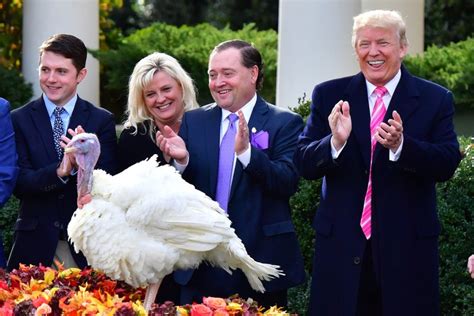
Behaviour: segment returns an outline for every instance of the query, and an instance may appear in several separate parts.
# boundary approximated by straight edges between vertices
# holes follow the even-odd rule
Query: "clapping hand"
[[[159,131],[156,134],[156,143],[165,156],[171,157],[181,164],[186,164],[188,161],[188,152],[185,144],[182,138],[168,126],[164,126],[163,132]]]
[[[397,111],[392,111],[393,119],[389,119],[387,123],[382,122],[378,128],[377,127],[376,139],[381,145],[395,153],[398,149],[402,141],[403,137],[403,123],[401,118]]]
[[[57,175],[62,178],[70,175],[73,169],[77,167],[76,160],[75,162],[75,157],[73,154],[65,153],[59,167],[57,169]],[[61,141],[60,145],[63,150],[75,135],[86,132],[80,125],[73,129],[68,129],[68,133],[72,136],[69,138],[63,134],[61,137]]]
[[[468,270],[469,274],[470,272],[471,278],[473,278],[474,280],[474,255],[471,255],[468,260],[467,266]]]
[[[334,106],[328,118],[329,125],[332,133],[332,137],[331,141],[336,150],[340,150],[346,142],[351,132],[352,128],[352,122],[351,120],[349,102],[341,100]]]
[[[249,147],[249,134],[248,125],[245,119],[242,111],[238,111],[238,113],[237,113],[239,117],[238,125],[239,127],[237,135],[236,133],[235,146],[235,151],[237,155],[239,155],[246,151]]]

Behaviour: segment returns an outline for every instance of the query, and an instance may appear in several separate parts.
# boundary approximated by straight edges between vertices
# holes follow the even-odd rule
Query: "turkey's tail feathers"
[[[258,262],[248,255],[243,244],[241,240],[237,238],[234,238],[230,240],[229,239],[228,250],[231,256],[236,257],[234,258],[237,262],[237,267],[241,269],[246,276],[252,288],[256,291],[263,293],[266,291],[261,281],[269,281],[275,278],[285,275],[278,265],[275,265]]]

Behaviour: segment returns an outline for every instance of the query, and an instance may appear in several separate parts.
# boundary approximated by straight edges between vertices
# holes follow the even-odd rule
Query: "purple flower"
[[[259,149],[263,150],[268,148],[269,144],[269,133],[266,131],[261,130],[263,131],[256,132],[256,130],[254,126],[251,131],[250,137],[250,141],[251,145]]]

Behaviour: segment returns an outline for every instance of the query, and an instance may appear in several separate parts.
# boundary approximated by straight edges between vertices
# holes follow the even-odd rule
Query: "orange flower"
[[[5,301],[3,305],[0,309],[0,315],[7,316],[13,316],[14,302],[9,301]]]
[[[213,316],[228,316],[230,315],[225,308],[220,308],[215,310]]]
[[[4,280],[0,280],[0,289],[7,290],[9,289],[9,287],[6,281]]]
[[[226,310],[227,309],[229,311],[236,311],[240,312],[243,311],[242,306],[238,303],[234,302],[230,302],[227,306]]]
[[[191,316],[212,316],[212,311],[210,308],[203,304],[193,304],[191,310]]]
[[[45,297],[41,296],[37,298],[38,299],[33,300],[33,306],[35,306],[37,308],[42,305],[46,304],[46,305],[48,304],[48,300]]]
[[[38,316],[47,315],[53,312],[52,311],[51,307],[48,304],[44,303],[38,307],[35,313],[35,316]]]
[[[288,313],[281,308],[276,306],[272,306],[272,307],[263,313],[263,315],[276,316],[289,316],[289,313]]]
[[[188,310],[186,308],[179,306],[178,305],[176,309],[177,315],[178,316],[189,316]]]
[[[203,303],[213,310],[221,309],[225,309],[226,305],[227,305],[225,300],[223,298],[211,297],[203,297]]]

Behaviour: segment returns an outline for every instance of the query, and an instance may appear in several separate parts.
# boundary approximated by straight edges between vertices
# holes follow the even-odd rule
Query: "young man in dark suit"
[[[12,112],[12,117],[18,154],[18,162],[20,170],[14,194],[21,200],[18,218],[14,227],[15,233],[13,246],[8,262],[8,270],[18,268],[19,263],[51,266],[55,258],[67,268],[73,266],[84,267],[87,263],[83,256],[76,253],[68,242],[67,226],[77,204],[75,161],[68,154],[64,155],[60,141],[67,142],[66,130],[72,135],[81,130],[97,134],[101,144],[101,153],[97,167],[112,173],[116,170],[116,143],[115,122],[112,114],[80,98],[77,94],[77,87],[87,74],[86,64],[87,50],[83,42],[75,36],[64,34],[57,34],[46,40],[40,47],[39,80],[43,95],[37,99]]]
[[[248,43],[240,40],[231,40],[217,45],[209,57],[209,88],[216,103],[188,112],[184,115],[178,137],[169,127],[158,139],[161,149],[175,159],[175,166],[183,172],[183,178],[217,201],[228,214],[236,233],[242,240],[248,252],[255,260],[280,266],[286,275],[264,283],[266,291],[263,295],[251,289],[247,280],[241,271],[237,270],[231,275],[220,269],[204,264],[195,270],[175,273],[175,278],[182,286],[181,304],[202,300],[202,296],[217,296],[224,297],[237,293],[242,297],[252,297],[264,306],[278,305],[287,306],[287,289],[303,282],[305,277],[302,257],[291,218],[289,198],[297,190],[298,174],[292,160],[296,145],[297,138],[303,127],[303,122],[300,116],[288,110],[269,104],[256,93],[263,81],[263,64],[261,56],[257,49]],[[228,146],[231,150],[224,152],[223,148]],[[230,156],[226,164],[222,158]],[[232,137],[226,136],[232,129]]]
[[[440,227],[436,206],[435,184],[452,176],[461,158],[452,119],[454,111],[452,93],[441,86],[413,76],[403,67],[402,62],[408,48],[405,24],[399,13],[394,11],[376,10],[363,13],[354,18],[353,43],[361,71],[354,76],[332,80],[316,86],[312,96],[311,113],[303,133],[299,139],[295,160],[302,176],[308,179],[323,178],[321,201],[314,220],[314,227],[317,233],[314,257],[309,315],[405,315],[439,315],[438,238]]]

